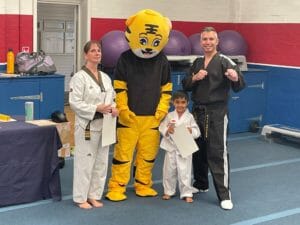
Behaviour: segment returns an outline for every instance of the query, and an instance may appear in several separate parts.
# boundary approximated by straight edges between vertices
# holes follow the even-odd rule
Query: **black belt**
[[[103,118],[103,114],[99,112],[96,112],[93,119],[94,120]]]
[[[85,129],[85,140],[90,140],[91,137],[90,132],[90,125],[91,121],[89,121]],[[93,119],[94,120],[103,118],[103,114],[99,112],[96,112]]]
[[[204,113],[204,131],[203,138],[206,139],[208,138],[209,122],[209,114],[207,113],[207,109],[208,109],[207,105],[198,105],[194,104],[193,109],[193,111],[198,112]],[[197,119],[199,119],[198,117]]]

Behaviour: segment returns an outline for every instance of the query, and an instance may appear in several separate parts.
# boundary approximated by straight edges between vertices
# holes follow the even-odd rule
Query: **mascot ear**
[[[125,24],[127,27],[131,25],[133,22],[136,16],[136,14],[131,16],[126,20]]]

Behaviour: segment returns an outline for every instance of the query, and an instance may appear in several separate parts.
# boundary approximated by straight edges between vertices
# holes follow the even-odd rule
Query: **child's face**
[[[178,111],[176,112],[180,114],[185,112],[186,108],[187,108],[188,102],[185,98],[178,98],[173,100],[173,104],[175,108],[175,110]]]

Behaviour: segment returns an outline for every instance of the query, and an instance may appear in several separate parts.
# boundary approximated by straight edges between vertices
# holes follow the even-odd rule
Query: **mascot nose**
[[[151,53],[152,51],[152,49],[151,48],[147,48],[144,50],[148,53]]]

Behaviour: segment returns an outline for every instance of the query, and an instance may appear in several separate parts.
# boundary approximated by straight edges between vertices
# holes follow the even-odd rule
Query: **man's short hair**
[[[204,27],[201,32],[201,33],[206,32],[212,32],[212,31],[217,33],[216,29],[213,27]]]
[[[218,34],[215,28],[213,27],[204,27],[201,32],[200,34],[202,35],[202,33],[207,32],[215,32],[217,40],[218,38]]]

